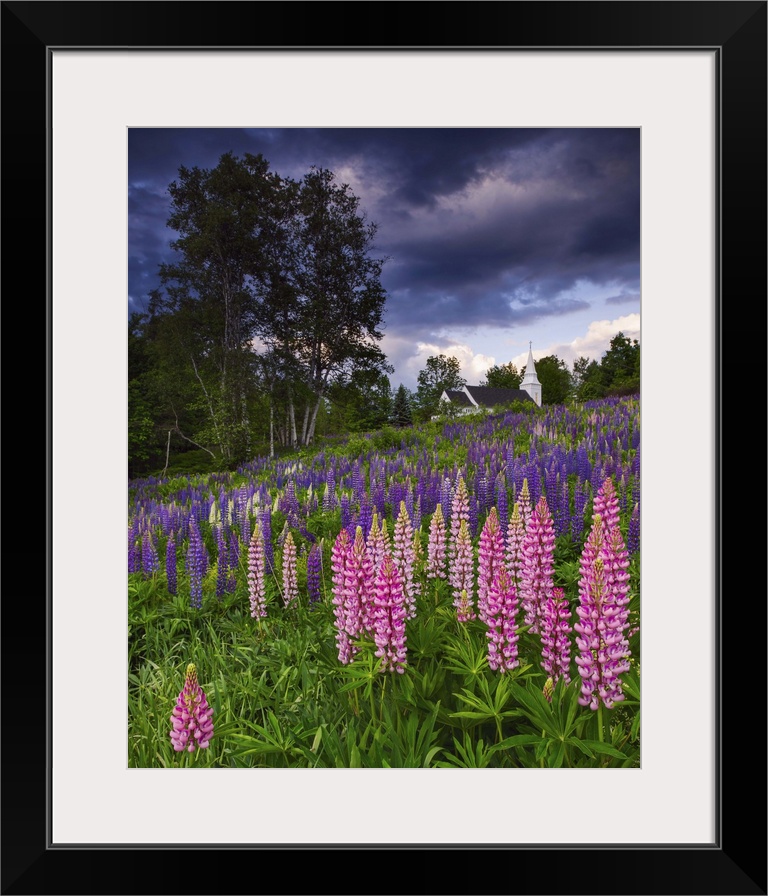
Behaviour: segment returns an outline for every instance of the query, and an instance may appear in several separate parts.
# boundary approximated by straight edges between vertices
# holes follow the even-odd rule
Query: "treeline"
[[[613,396],[632,395],[640,392],[640,346],[638,340],[629,338],[619,331],[612,339],[609,347],[599,362],[580,356],[570,369],[565,361],[554,355],[545,356],[535,362],[537,376],[542,386],[542,405],[562,404],[570,400],[583,402]],[[427,359],[425,368],[418,373],[418,388],[414,393],[407,390],[401,398],[410,408],[414,422],[424,422],[441,413],[451,414],[452,409],[439,401],[444,391],[461,389],[468,383],[461,373],[460,361],[456,358],[441,354]],[[478,385],[497,388],[520,389],[526,372],[525,364],[518,370],[515,364],[509,362],[489,368],[485,378]]]
[[[293,448],[310,444],[329,406],[356,406],[355,393],[389,389],[387,374],[393,371],[379,347],[385,295],[379,278],[386,259],[372,256],[376,227],[360,212],[358,198],[328,170],[314,167],[299,181],[276,174],[263,156],[247,154],[241,159],[227,152],[214,169],[180,167],[178,178],[170,184],[171,212],[166,225],[178,235],[171,244],[177,260],[159,267],[160,287],[150,293],[147,312],[133,314],[129,322],[129,476],[157,467],[165,456],[186,446],[208,452],[212,464],[230,468],[267,446]]]

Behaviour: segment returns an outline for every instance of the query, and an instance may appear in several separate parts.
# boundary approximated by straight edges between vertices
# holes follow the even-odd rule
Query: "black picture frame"
[[[761,495],[755,501],[755,444],[762,448],[764,404],[757,409],[746,433],[740,394],[754,395],[756,378],[765,376],[766,252],[766,2],[687,0],[667,2],[395,2],[326,3],[322,2],[2,2],[2,65],[3,183],[8,187],[3,208],[6,299],[18,307],[18,271],[23,271],[24,290],[47,321],[45,370],[46,414],[28,406],[28,427],[44,418],[47,481],[46,584],[30,588],[30,569],[39,569],[39,536],[31,566],[24,557],[22,585],[6,592],[3,607],[4,761],[2,771],[2,894],[221,893],[377,893],[698,894],[766,894],[765,681],[766,607],[762,558],[754,532],[753,510],[764,517]],[[51,592],[51,368],[49,60],[54,48],[233,48],[246,46],[312,49],[556,49],[713,49],[718,57],[718,207],[716,413],[718,434],[716,500],[717,556],[717,795],[715,843],[702,847],[631,844],[616,846],[459,847],[293,846],[265,849],[213,846],[201,857],[175,845],[56,848],[50,842],[50,622],[54,597]],[[588,794],[578,811],[584,823],[602,823],[601,812],[630,813],[611,779],[602,794]],[[682,631],[669,696],[684,700],[684,676],[695,669],[695,650]],[[670,739],[670,750],[696,750],[696,732],[680,732]],[[194,822],[194,807],[169,807],[169,826]],[[387,807],[366,805],[358,793],[353,806],[364,825],[366,814],[387,811]],[[31,457],[17,419],[14,427],[27,464]],[[29,514],[26,538],[39,526],[38,515]],[[695,364],[695,349],[681,344],[681,354]],[[83,711],[84,700],[73,694],[73,711]],[[7,565],[22,571],[10,548]],[[758,345],[744,337],[756,331],[759,319]]]

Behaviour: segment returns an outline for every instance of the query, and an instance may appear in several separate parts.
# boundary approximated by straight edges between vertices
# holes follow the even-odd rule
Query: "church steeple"
[[[526,364],[526,370],[524,378],[521,384],[521,389],[527,392],[539,407],[542,405],[542,389],[541,384],[537,377],[532,352],[532,343],[529,341],[529,355]]]

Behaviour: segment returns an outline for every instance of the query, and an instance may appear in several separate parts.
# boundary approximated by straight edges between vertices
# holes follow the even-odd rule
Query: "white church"
[[[460,414],[467,414],[516,401],[531,401],[540,407],[542,403],[542,387],[536,373],[535,364],[532,354],[532,347],[529,342],[529,355],[526,364],[526,372],[519,389],[500,388],[483,386],[465,386],[460,390],[443,390],[440,401],[446,401],[457,407]]]

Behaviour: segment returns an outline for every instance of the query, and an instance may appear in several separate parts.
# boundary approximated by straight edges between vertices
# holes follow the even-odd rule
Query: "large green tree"
[[[599,363],[584,356],[580,356],[574,363],[571,377],[572,383],[572,395],[580,402],[598,399],[605,396],[605,391],[602,381],[602,373]]]
[[[638,340],[628,338],[621,330],[611,340],[609,349],[603,356],[601,362],[601,370],[603,384],[607,395],[630,394],[640,391],[640,346]]]
[[[519,389],[522,381],[522,373],[519,372],[515,364],[510,361],[505,364],[499,365],[494,365],[488,369],[485,379],[479,385],[497,388]]]
[[[440,398],[444,390],[459,390],[466,384],[466,380],[460,375],[461,367],[458,358],[441,354],[427,358],[426,365],[417,375],[417,389],[415,397],[416,407],[416,418],[421,422],[427,421],[439,411]]]
[[[259,285],[269,282],[276,229],[274,218],[284,184],[261,155],[246,154],[242,160],[227,152],[213,169],[179,167],[178,179],[170,184],[171,212],[166,224],[178,235],[171,243],[177,260],[160,266],[161,289],[154,293],[150,312],[158,321],[157,333],[195,386],[195,403],[205,414],[206,424],[195,433],[197,441],[214,446],[227,465],[246,458],[252,450],[251,409],[256,387],[253,347],[259,304]]]
[[[411,426],[413,422],[412,407],[412,397],[410,391],[401,383],[396,391],[393,402],[391,420],[392,424],[397,427],[402,427]]]
[[[300,181],[278,176],[262,156],[225,154],[214,169],[180,167],[178,178],[169,187],[171,211],[167,224],[177,235],[171,244],[177,259],[160,267],[161,288],[151,294],[150,313],[156,364],[156,382],[184,437],[216,454],[227,466],[251,456],[256,438],[293,447],[312,443],[319,411],[332,386],[349,386],[355,378],[377,378],[390,370],[379,345],[386,294],[379,279],[385,259],[371,257],[376,227],[359,211],[359,199],[328,170],[314,168]]]

